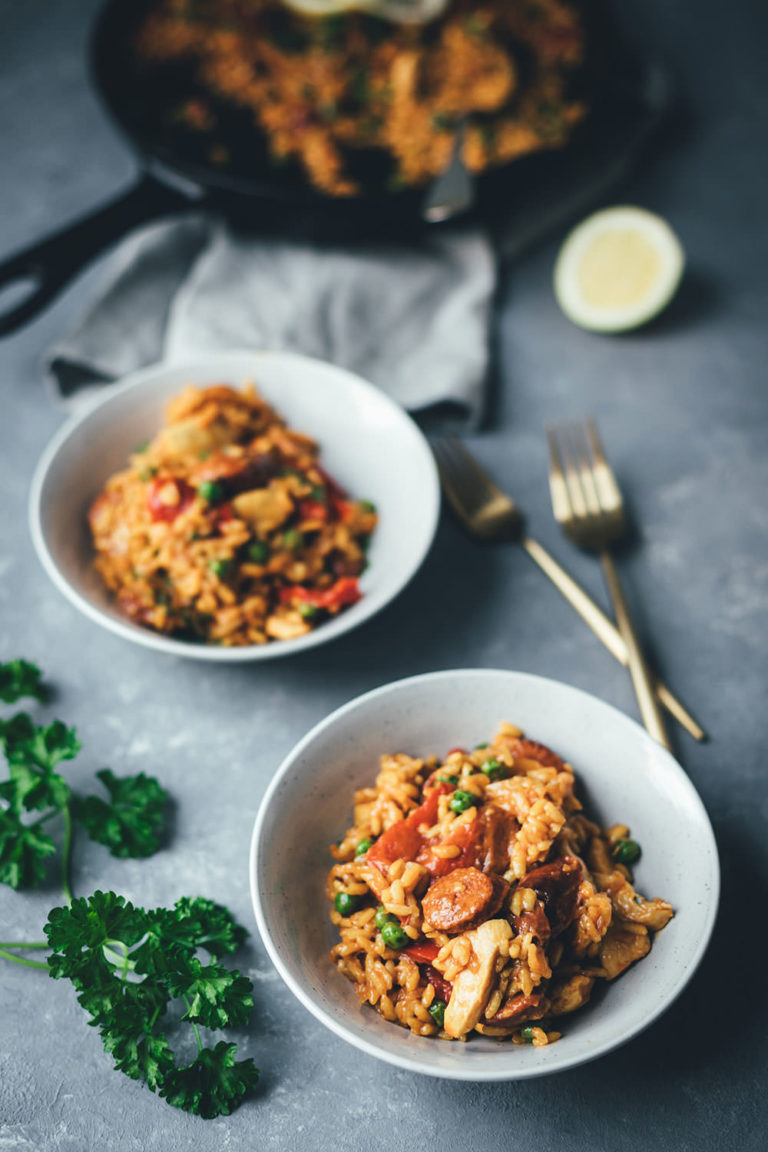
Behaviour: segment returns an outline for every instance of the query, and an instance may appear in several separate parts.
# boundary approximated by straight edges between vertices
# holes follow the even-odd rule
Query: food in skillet
[[[504,723],[491,743],[469,751],[455,748],[442,760],[383,755],[375,786],[355,793],[354,824],[331,851],[338,863],[329,871],[328,893],[341,940],[330,953],[339,971],[354,984],[361,1002],[371,1004],[383,1017],[420,1035],[463,1040],[475,1033],[541,1046],[558,1040],[557,1019],[585,1005],[597,981],[611,981],[649,952],[653,934],[664,928],[674,911],[662,898],[647,900],[634,890],[630,868],[641,852],[623,824],[603,829],[587,817],[574,793],[574,771],[557,754]]]
[[[424,184],[447,168],[459,123],[466,120],[463,158],[469,169],[477,174],[536,151],[562,147],[586,109],[570,88],[584,60],[584,33],[577,6],[558,0],[452,0],[443,15],[424,23],[395,23],[357,10],[316,17],[290,8],[280,0],[161,0],[140,28],[135,47],[146,77],[162,78],[167,92],[177,91],[161,117],[169,131],[205,141],[204,158],[224,168],[243,166],[234,156],[256,128],[266,139],[272,163],[298,162],[313,187],[333,196],[356,196],[369,184],[396,189]],[[235,125],[232,109],[242,117]]]
[[[131,457],[128,468],[112,476],[90,509],[89,520],[96,552],[96,567],[121,608],[134,620],[157,631],[214,644],[237,646],[292,639],[305,634],[361,598],[358,578],[364,569],[366,549],[377,518],[372,504],[350,498],[321,467],[317,444],[288,426],[249,384],[242,392],[225,385],[186,389],[168,404],[165,425],[153,439]]]

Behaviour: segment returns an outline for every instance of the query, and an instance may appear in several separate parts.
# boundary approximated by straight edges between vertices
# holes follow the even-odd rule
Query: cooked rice
[[[491,742],[470,752],[455,748],[442,760],[413,758],[403,754],[383,756],[375,785],[355,793],[354,822],[331,852],[337,862],[328,874],[327,891],[340,940],[330,954],[338,970],[354,984],[358,997],[385,1017],[419,1035],[464,1040],[475,1033],[542,1047],[560,1038],[552,1022],[586,1005],[596,981],[610,981],[648,953],[654,933],[662,930],[674,913],[663,899],[647,900],[634,889],[629,866],[616,860],[630,841],[626,824],[603,829],[586,817],[575,794],[573,768],[545,746],[524,738],[520,730],[506,723]],[[384,941],[385,919],[406,933],[395,948]]]
[[[279,0],[253,0],[245,9],[240,0],[163,0],[142,25],[138,40],[139,57],[154,65],[193,61],[202,91],[171,110],[173,122],[209,141],[209,159],[214,163],[228,163],[227,147],[217,136],[217,114],[206,93],[247,112],[267,137],[274,160],[298,159],[312,184],[331,195],[350,196],[361,191],[350,158],[375,148],[393,160],[392,187],[421,185],[447,168],[459,120],[467,120],[462,156],[469,169],[478,173],[536,151],[561,147],[586,109],[568,94],[569,80],[583,62],[584,34],[576,6],[556,0],[452,0],[444,16],[426,24],[393,24],[356,11],[317,18],[291,11]]]
[[[365,567],[365,551],[377,520],[372,504],[351,499],[321,468],[318,447],[311,439],[289,428],[250,384],[242,391],[221,384],[203,389],[189,387],[168,404],[165,425],[149,443],[134,453],[127,468],[111,477],[89,511],[98,572],[122,609],[133,620],[159,632],[225,646],[260,645],[303,635],[360,598],[358,577]]]

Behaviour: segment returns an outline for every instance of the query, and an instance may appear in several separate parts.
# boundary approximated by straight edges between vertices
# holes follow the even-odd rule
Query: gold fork
[[[549,479],[553,511],[556,519],[568,535],[581,547],[598,552],[619,628],[627,649],[629,669],[644,724],[651,735],[667,749],[671,746],[657,701],[652,677],[633,623],[609,546],[626,532],[627,526],[622,495],[604,453],[595,423],[588,419],[583,426],[574,424],[547,430],[550,459]]]
[[[625,642],[615,625],[581,587],[560,565],[548,551],[525,531],[524,516],[515,501],[495,484],[458,439],[432,439],[432,446],[437,461],[444,493],[459,522],[470,535],[483,542],[509,541],[520,543],[531,558],[543,571],[616,659],[625,667],[629,659]],[[664,684],[657,682],[655,688],[659,699],[668,712],[698,741],[706,740],[706,733]]]

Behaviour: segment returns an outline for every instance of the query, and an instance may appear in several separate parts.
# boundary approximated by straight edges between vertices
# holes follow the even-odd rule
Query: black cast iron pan
[[[133,46],[137,29],[155,0],[106,0],[94,25],[90,43],[91,79],[110,117],[138,158],[140,173],[135,184],[105,206],[0,263],[0,293],[24,289],[24,297],[5,309],[0,299],[0,336],[14,331],[36,316],[94,257],[133,228],[161,216],[201,208],[224,215],[234,227],[258,233],[308,238],[317,243],[352,243],[386,239],[406,242],[430,226],[423,218],[424,189],[390,192],[380,156],[359,158],[364,193],[352,199],[327,197],[311,188],[298,166],[274,166],[250,119],[246,124],[235,109],[219,108],[231,160],[227,165],[212,162],[200,149],[199,136],[168,129],[168,108],[181,92],[194,95],[194,80],[182,72],[148,72],[138,64]],[[600,0],[582,0],[587,39],[587,61],[577,80],[578,90],[592,109],[568,146],[556,152],[535,154],[477,179],[474,215],[485,221],[512,216],[558,182],[567,195],[569,165],[589,163],[590,156],[622,145],[626,132],[636,130],[641,101],[638,63],[626,50]]]

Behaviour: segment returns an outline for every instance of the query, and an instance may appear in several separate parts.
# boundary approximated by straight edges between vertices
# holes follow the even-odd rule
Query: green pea
[[[359,500],[359,506],[360,510],[366,513],[376,513],[376,507],[371,501],[367,500]]]
[[[396,918],[391,914],[386,912],[386,909],[380,904],[377,908],[375,916],[375,924],[380,929],[387,923],[396,922]]]
[[[339,891],[334,900],[334,905],[337,911],[343,916],[349,916],[359,908],[361,902],[360,897]]]
[[[319,613],[317,606],[310,603],[299,603],[297,610],[303,619],[310,621],[317,617]]]
[[[227,559],[214,559],[209,562],[208,569],[221,579],[226,579],[233,569],[232,561]]]
[[[479,770],[486,775],[491,781],[499,779],[504,775],[505,767],[498,759],[492,757],[484,761]]]
[[[387,922],[380,928],[382,938],[387,946],[395,950],[399,950],[403,948],[410,942],[410,938],[393,916],[393,920]]]
[[[619,840],[613,845],[612,854],[614,859],[619,863],[626,865],[630,865],[636,862],[639,858],[641,854],[641,847],[635,840],[624,838]]]
[[[224,489],[220,484],[214,481],[202,481],[198,486],[198,495],[208,503],[214,503],[222,499],[224,495]]]
[[[446,1003],[439,999],[434,999],[428,1010],[430,1015],[439,1028],[443,1029],[446,1006]]]
[[[143,482],[149,481],[157,475],[158,469],[153,466],[148,466],[139,470],[139,480]]]
[[[292,551],[297,551],[303,546],[304,538],[302,533],[295,529],[289,529],[282,535],[282,543],[285,548]]]
[[[485,749],[489,747],[489,743],[488,742],[485,742],[475,745],[475,750],[481,750]]]
[[[533,1038],[534,1028],[531,1026],[527,1026],[522,1028],[520,1034],[521,1038],[528,1043],[533,1043]]]
[[[310,499],[317,502],[324,502],[326,498],[326,491],[324,487],[319,485],[316,485],[312,487],[310,494]]]
[[[355,849],[355,858],[364,855],[371,847],[373,842],[371,838],[367,837],[358,842]]]
[[[478,798],[473,794],[463,790],[457,789],[452,795],[449,801],[449,808],[456,813],[461,813],[478,804]]]
[[[440,774],[436,779],[440,782],[446,783],[454,785],[458,783],[458,776],[454,774]]]
[[[258,540],[254,540],[249,545],[247,551],[247,555],[250,560],[255,563],[260,564],[266,563],[270,555],[270,550],[267,544]]]

